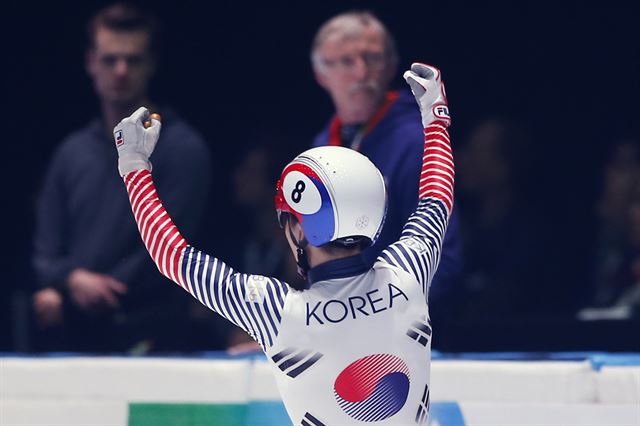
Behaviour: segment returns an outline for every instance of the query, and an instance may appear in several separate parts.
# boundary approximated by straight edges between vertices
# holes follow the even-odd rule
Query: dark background
[[[434,64],[443,70],[454,124],[451,131],[454,146],[464,144],[466,134],[475,122],[490,114],[507,114],[525,122],[532,130],[536,140],[538,164],[534,176],[546,195],[536,203],[556,238],[555,256],[549,260],[557,272],[557,292],[548,296],[577,304],[589,278],[594,234],[594,205],[602,175],[602,166],[612,144],[621,137],[638,137],[640,55],[637,6],[609,3],[588,7],[581,2],[484,5],[466,6],[458,2],[365,2],[339,1],[278,3],[222,2],[211,3],[155,1],[137,3],[154,12],[164,22],[164,39],[158,74],[153,82],[152,99],[172,105],[207,138],[213,148],[217,177],[212,183],[216,201],[203,239],[220,251],[223,241],[232,241],[237,231],[224,224],[233,214],[229,209],[230,189],[227,176],[244,151],[264,135],[278,135],[277,148],[284,162],[309,146],[311,139],[333,113],[329,98],[313,80],[309,59],[310,40],[321,23],[334,14],[352,8],[373,10],[395,35],[400,53],[400,68],[394,84],[401,85],[401,72],[415,59]],[[84,72],[85,21],[103,2],[68,3],[58,2],[13,2],[4,6],[2,79],[4,142],[4,250],[2,348],[10,348],[12,326],[7,303],[14,288],[30,288],[32,281],[28,266],[33,226],[34,202],[49,156],[61,139],[99,113],[91,82]]]

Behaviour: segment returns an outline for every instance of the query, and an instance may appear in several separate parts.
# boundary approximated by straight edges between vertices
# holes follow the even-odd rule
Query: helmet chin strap
[[[291,222],[289,221],[287,226],[288,232],[290,237],[297,249],[297,272],[302,278],[306,280],[308,272],[310,268],[306,251],[305,250],[308,244],[307,238],[303,238],[299,242],[293,233],[291,226]]]

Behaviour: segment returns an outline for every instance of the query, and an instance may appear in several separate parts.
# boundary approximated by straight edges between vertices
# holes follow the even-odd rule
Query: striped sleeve
[[[386,248],[378,258],[378,262],[390,264],[400,268],[414,276],[422,288],[424,295],[428,298],[428,290],[439,263],[442,245],[448,222],[453,206],[454,167],[452,151],[447,127],[442,121],[436,121],[423,130],[425,138],[423,160],[420,178],[418,207],[408,220],[403,229],[400,240]]]
[[[142,239],[149,253],[161,273],[179,285],[203,304],[246,331],[265,349],[273,345],[279,330],[285,298],[289,290],[288,285],[274,278],[238,273],[219,259],[204,253],[188,245],[167,213],[158,197],[151,174],[147,169],[128,173],[124,178],[132,209]]]

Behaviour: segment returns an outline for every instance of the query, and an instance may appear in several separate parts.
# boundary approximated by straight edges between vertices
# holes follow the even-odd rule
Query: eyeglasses
[[[361,59],[369,68],[377,70],[382,69],[386,64],[387,57],[384,53],[376,52],[363,52],[359,54],[346,55],[335,59],[328,59],[326,58],[322,59],[322,64],[329,68],[331,68],[342,71],[350,71],[354,69],[359,59]]]

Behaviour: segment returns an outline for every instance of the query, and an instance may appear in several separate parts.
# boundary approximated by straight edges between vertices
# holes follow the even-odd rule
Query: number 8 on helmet
[[[307,150],[296,157],[284,169],[276,187],[275,203],[279,221],[282,227],[290,214],[299,222],[309,243],[317,247],[332,242],[346,246],[360,243],[366,246],[374,243],[378,236],[384,221],[387,206],[385,184],[381,173],[369,159],[358,152],[345,147],[333,146],[325,146]]]

